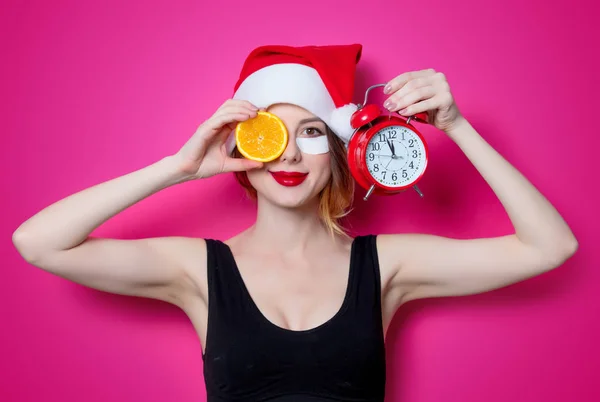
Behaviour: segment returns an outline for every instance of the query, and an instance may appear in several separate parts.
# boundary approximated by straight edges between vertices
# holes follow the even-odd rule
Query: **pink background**
[[[208,2],[192,1],[3,1],[0,24],[2,47],[2,171],[3,207],[0,211],[2,266],[0,313],[0,401],[201,401],[205,399],[200,343],[184,313],[162,302],[105,294],[60,279],[28,265],[17,255],[9,237],[20,223],[45,206],[76,191],[145,166],[178,149],[201,123],[230,95],[241,64],[251,48],[266,43],[305,44],[362,43],[365,47],[357,90],[357,102],[368,84],[383,82],[404,71],[431,67],[446,73],[461,110],[487,140],[530,179],[564,215],[581,243],[578,253],[563,266],[547,274],[485,295],[412,302],[398,312],[389,335],[388,401],[424,402],[517,401],[598,401],[600,364],[600,287],[599,252],[593,248],[597,222],[597,132],[598,62],[589,54],[597,52],[593,1],[573,1],[552,6],[543,1],[430,1],[426,2],[372,1],[368,7],[361,3],[312,1]],[[351,221],[355,234],[417,231],[460,237],[503,235],[513,229],[500,203],[458,148],[443,133],[424,127],[431,151],[431,165],[421,184],[425,199],[411,192],[396,197],[357,203]],[[143,201],[106,223],[94,234],[124,238],[170,235],[228,238],[253,222],[253,207],[230,175],[173,187]]]

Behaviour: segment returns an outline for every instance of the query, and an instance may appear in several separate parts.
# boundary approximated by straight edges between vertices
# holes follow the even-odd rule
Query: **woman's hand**
[[[448,83],[444,74],[431,69],[418,71],[406,72],[389,81],[383,92],[390,95],[384,104],[387,109],[407,117],[424,112],[428,113],[428,122],[437,128],[447,133],[453,129],[463,118],[456,105]]]
[[[262,163],[242,158],[233,158],[227,153],[226,142],[237,122],[244,121],[250,118],[256,117],[258,109],[248,102],[240,100],[228,100],[207,120],[201,124],[193,135],[187,142],[174,156],[177,161],[178,169],[190,180],[210,177],[224,172],[243,171],[262,167]]]

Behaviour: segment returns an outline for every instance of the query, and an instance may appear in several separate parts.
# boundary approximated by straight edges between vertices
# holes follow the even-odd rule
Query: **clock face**
[[[403,187],[409,185],[420,177],[426,166],[426,153],[425,146],[420,137],[411,130],[403,126],[389,126],[378,131],[371,139],[368,144],[365,156],[368,170],[376,181],[387,187]]]

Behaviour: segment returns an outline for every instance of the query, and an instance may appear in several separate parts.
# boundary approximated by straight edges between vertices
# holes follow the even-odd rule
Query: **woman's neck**
[[[318,205],[318,200],[301,208],[285,208],[274,205],[268,201],[259,199],[258,204],[257,218],[255,224],[249,229],[249,233],[255,241],[274,249],[283,249],[293,253],[301,253],[314,244],[332,240],[331,236],[319,218]]]

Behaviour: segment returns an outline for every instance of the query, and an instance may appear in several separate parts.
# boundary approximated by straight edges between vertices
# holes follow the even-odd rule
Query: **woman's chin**
[[[258,197],[263,199],[269,203],[282,208],[299,208],[319,204],[319,192],[326,186],[328,178],[324,176],[315,181],[310,178],[303,180],[277,180],[272,177],[267,177],[266,180],[255,180],[251,183],[258,192]]]
[[[310,199],[305,196],[299,194],[295,195],[291,194],[276,194],[269,197],[271,203],[279,207],[284,208],[295,209],[300,208],[306,205],[310,204]]]
[[[300,208],[311,204],[318,203],[317,197],[309,190],[300,186],[295,187],[284,187],[280,189],[274,189],[274,191],[269,191],[262,194],[265,199],[272,204],[282,208]]]

